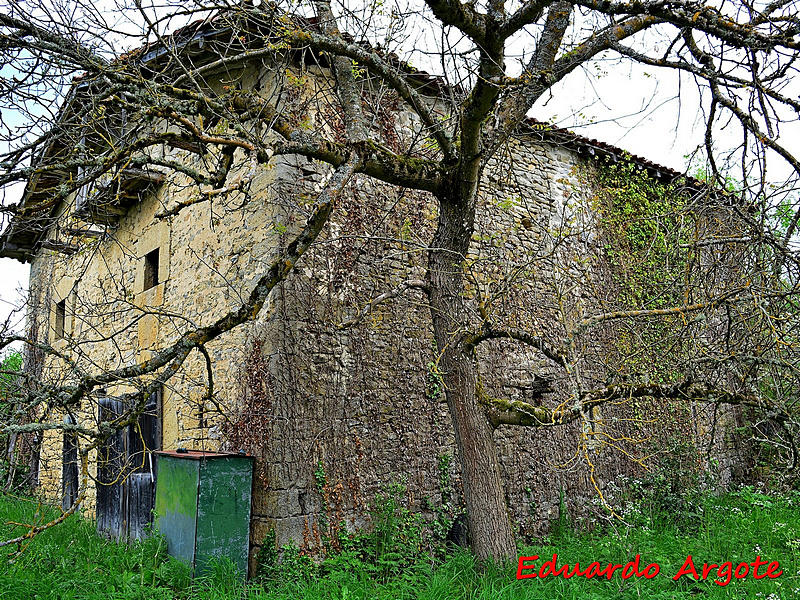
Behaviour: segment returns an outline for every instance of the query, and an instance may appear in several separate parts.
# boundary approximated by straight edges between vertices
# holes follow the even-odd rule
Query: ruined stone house
[[[324,500],[336,518],[356,527],[367,522],[370,501],[383,484],[402,481],[410,507],[425,511],[449,495],[442,482],[452,477],[456,503],[459,483],[451,427],[435,370],[436,354],[424,292],[411,286],[392,300],[371,307],[371,299],[424,276],[425,241],[430,239],[437,207],[429,194],[394,188],[362,177],[337,208],[322,241],[309,252],[255,320],[207,344],[214,395],[208,396],[209,374],[205,358],[196,352],[153,399],[137,425],[128,427],[119,442],[136,466],[123,482],[99,471],[96,453],[90,457],[92,489],[83,509],[105,515],[112,500],[131,534],[149,517],[154,469],[146,450],[178,448],[244,450],[257,456],[250,543],[256,549],[273,527],[279,540],[314,545]],[[165,216],[194,193],[184,177],[160,170],[126,168],[44,211],[31,210],[16,217],[0,238],[0,255],[31,262],[29,334],[94,370],[138,363],[174,340],[186,323],[207,323],[234,308],[303,217],[297,209],[323,185],[327,170],[299,156],[284,156],[250,174],[248,203],[235,196],[198,202]],[[681,174],[597,141],[531,121],[484,174],[475,247],[475,271],[502,283],[515,272],[512,300],[526,309],[509,317],[544,330],[558,325],[554,295],[564,276],[552,263],[559,230],[575,229],[562,244],[573,257],[596,251],[597,232],[586,208],[597,193],[588,174],[597,160],[629,160],[659,181],[677,180]],[[558,514],[560,497],[575,507],[596,496],[588,470],[576,457],[579,423],[556,428],[498,428],[495,432],[506,478],[509,505],[522,531],[535,532]],[[500,397],[548,402],[559,397],[562,378],[545,357],[532,350],[497,342],[482,348],[482,384]],[[51,429],[42,438],[37,481],[43,494],[69,504],[77,489],[76,438]],[[331,80],[323,65],[292,65],[293,88],[284,93],[284,110],[301,110],[311,129],[324,126]],[[414,117],[395,102],[374,102],[375,132],[387,145],[407,140],[414,130]],[[276,94],[276,67],[261,61],[221,73],[218,84],[233,81],[243,89]],[[71,414],[50,417],[95,426],[115,411],[114,399],[126,389],[108,387]],[[604,485],[620,475],[637,476],[641,468],[619,454],[607,453],[595,476]],[[22,204],[35,210],[69,172],[31,178]],[[69,379],[62,362],[50,356],[34,364],[43,382]],[[675,420],[681,437],[700,442],[709,436],[696,422]],[[437,80],[419,72],[416,84],[436,102]],[[186,44],[198,44],[209,33],[200,27]],[[173,148],[171,156],[185,160],[190,152]],[[663,425],[654,426],[653,436],[666,435]]]

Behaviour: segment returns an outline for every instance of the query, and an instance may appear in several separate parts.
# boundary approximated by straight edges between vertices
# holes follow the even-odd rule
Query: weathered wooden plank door
[[[98,450],[98,464],[96,485],[97,495],[96,515],[98,532],[113,538],[118,539],[123,531],[122,490],[121,480],[124,475],[125,455],[124,430],[118,430]],[[102,398],[99,403],[99,422],[111,422],[123,413],[121,401],[110,398]]]
[[[127,503],[128,537],[132,539],[141,539],[147,535],[147,527],[152,524],[155,495],[156,465],[152,452],[161,449],[161,423],[160,416],[161,394],[158,392],[152,395],[144,411],[140,416],[137,425],[128,428],[128,445],[127,449],[130,472],[125,481],[125,496]]]
[[[98,453],[97,527],[99,532],[116,539],[140,539],[146,536],[148,526],[152,523],[155,493],[156,468],[152,452],[161,448],[161,392],[152,395],[137,423],[118,431]],[[101,421],[111,420],[122,413],[123,407],[120,401],[112,399],[104,399],[100,401],[101,411]]]
[[[72,431],[65,430],[63,436],[62,465],[62,508],[66,510],[70,509],[77,499],[79,484],[78,457],[78,442],[77,435]],[[71,415],[67,415],[64,419],[64,423],[68,425],[74,424],[75,420]]]

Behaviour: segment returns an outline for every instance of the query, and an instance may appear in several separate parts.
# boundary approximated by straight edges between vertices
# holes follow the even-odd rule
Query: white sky
[[[682,171],[687,169],[687,156],[702,142],[704,129],[702,113],[698,110],[699,95],[694,83],[684,76],[680,82],[677,73],[634,66],[600,62],[592,73],[573,73],[553,91],[552,97],[546,97],[539,102],[532,114],[541,121],[554,119],[557,124],[572,128],[580,134],[610,143],[660,164]],[[23,297],[19,291],[27,288],[28,266],[14,260],[2,258],[0,262],[0,323],[6,319],[14,306],[19,306]],[[800,140],[800,130],[795,122],[790,129],[784,129],[780,139],[795,154],[800,153],[800,148],[793,148],[787,140]],[[734,145],[739,141],[738,137],[730,140]],[[780,168],[773,173],[782,174]]]
[[[22,305],[27,295],[27,291],[29,271],[29,265],[9,258],[0,258],[0,322],[4,322],[16,308]],[[12,319],[12,323],[15,327],[16,331],[21,332],[24,326],[22,314],[18,314]]]

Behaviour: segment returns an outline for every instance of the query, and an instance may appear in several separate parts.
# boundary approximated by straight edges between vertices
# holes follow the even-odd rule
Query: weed
[[[800,493],[794,492],[777,497],[748,486],[722,496],[698,495],[694,532],[688,535],[674,519],[675,512],[659,513],[653,505],[650,524],[583,531],[563,512],[549,539],[520,549],[523,555],[558,556],[558,564],[625,563],[639,553],[643,564],[657,562],[662,574],[654,579],[559,578],[516,580],[514,568],[479,565],[467,551],[458,550],[436,565],[425,549],[423,521],[403,506],[404,486],[397,484],[385,487],[372,504],[374,530],[339,534],[340,550],[317,566],[293,544],[269,549],[262,550],[261,578],[243,584],[225,562],[219,562],[207,575],[192,581],[188,567],[166,556],[163,540],[157,537],[125,546],[96,536],[93,522],[75,516],[36,537],[21,556],[0,568],[0,598],[54,600],[87,599],[193,600],[400,599],[439,600],[473,599],[530,600],[568,599],[621,600],[640,598],[674,600],[739,598],[784,599],[800,597]],[[715,584],[712,577],[705,581],[671,580],[690,553],[697,563],[729,561],[778,560],[784,572],[778,579],[734,580],[726,588]],[[29,501],[0,495],[0,536],[6,538],[21,529],[7,522],[43,522],[57,512]]]

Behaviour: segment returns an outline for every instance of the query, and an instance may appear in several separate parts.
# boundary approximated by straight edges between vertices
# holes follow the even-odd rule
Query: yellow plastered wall
[[[187,198],[192,191],[183,181],[168,181],[154,193],[144,196],[115,226],[110,236],[88,242],[86,250],[70,256],[42,249],[32,261],[32,286],[43,299],[49,297],[45,313],[31,317],[37,321],[40,339],[71,358],[77,357],[87,372],[95,373],[140,363],[170,344],[189,327],[211,323],[239,302],[242,294],[247,294],[255,276],[274,255],[280,236],[272,225],[279,210],[268,201],[271,168],[260,168],[253,179],[255,194],[244,211],[210,215],[208,203],[199,203],[170,218],[158,219],[155,215],[171,203]],[[219,449],[220,441],[215,432],[220,419],[206,413],[204,429],[199,427],[198,412],[208,378],[204,358],[194,351],[162,391],[162,448],[169,449],[180,447]],[[234,411],[246,328],[240,328],[207,345],[214,362],[215,404]],[[62,431],[52,430],[42,433],[40,491],[56,503],[61,499]],[[103,392],[96,390],[74,410],[78,423],[92,429],[98,425],[97,399],[104,394],[114,397],[132,391],[130,386],[108,385]],[[71,375],[64,362],[49,356],[43,367],[43,379],[51,383],[69,383]],[[159,248],[158,284],[144,290],[144,256]],[[56,302],[67,299],[63,339],[54,339]],[[89,496],[83,508],[91,514],[94,508],[94,483],[90,483]],[[91,452],[89,469],[92,476],[96,473],[96,452]]]

